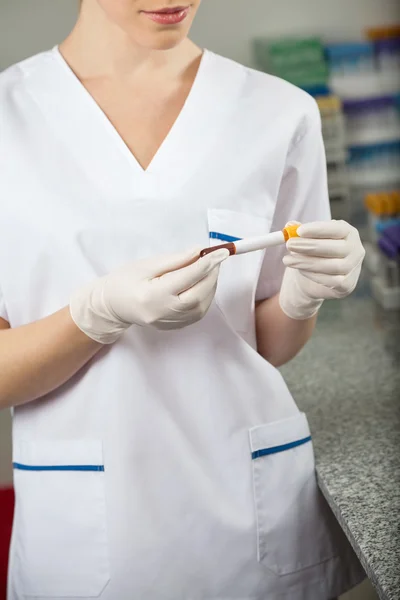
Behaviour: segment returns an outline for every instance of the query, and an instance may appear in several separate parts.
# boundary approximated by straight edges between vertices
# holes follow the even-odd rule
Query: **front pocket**
[[[109,581],[110,574],[107,537],[103,454],[101,441],[56,441],[36,442],[20,441],[15,444],[13,453],[16,502],[13,563],[18,574],[18,582],[24,595],[28,597],[98,597]]]
[[[231,257],[221,265],[218,287],[216,295],[216,302],[233,328],[238,332],[245,333],[249,331],[254,313],[254,299],[264,254],[263,250],[250,253]],[[248,214],[224,209],[208,209],[208,215],[209,237],[211,246],[250,237],[269,234],[270,222],[266,219]]]
[[[313,449],[308,422],[305,414],[299,413],[296,417],[250,429],[250,438],[252,454],[258,545],[258,558],[261,563],[277,575],[284,575],[296,572],[318,564],[333,557],[335,553],[331,531],[332,516],[328,507],[319,490],[316,479]]]

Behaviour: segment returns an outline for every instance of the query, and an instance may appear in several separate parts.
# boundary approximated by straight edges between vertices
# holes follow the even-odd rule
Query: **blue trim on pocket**
[[[225,242],[233,242],[240,241],[242,238],[230,236],[219,232],[210,231],[212,232],[209,232],[209,238],[219,240]]]
[[[254,460],[261,457],[278,453],[286,451],[305,444],[312,440],[311,436],[307,437],[299,440],[283,445],[267,448],[252,452],[252,459]]]
[[[33,471],[77,471],[104,472],[104,466],[100,465],[65,465],[49,466],[27,465],[15,462],[13,464],[13,468],[18,470]]]

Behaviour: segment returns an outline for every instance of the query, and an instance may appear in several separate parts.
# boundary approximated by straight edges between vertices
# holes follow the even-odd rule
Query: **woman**
[[[347,223],[330,221],[324,154],[317,108],[310,96],[280,80],[243,67],[192,44],[187,35],[201,0],[192,0],[179,8],[170,0],[84,0],[76,27],[61,46],[16,65],[1,75],[1,265],[0,406],[12,406],[16,507],[10,562],[9,600],[100,597],[106,600],[328,599],[355,584],[362,576],[357,561],[318,494],[308,423],[296,406],[276,367],[292,359],[310,337],[323,299],[344,297],[355,288],[364,254],[357,232]],[[197,260],[202,246],[282,229],[290,219],[306,223],[286,248],[228,258],[224,249]]]

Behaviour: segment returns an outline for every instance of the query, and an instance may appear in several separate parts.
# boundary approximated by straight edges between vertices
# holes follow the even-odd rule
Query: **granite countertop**
[[[383,312],[370,298],[368,282],[362,281],[353,297],[337,302],[327,302],[323,307],[314,337],[296,359],[281,370],[300,408],[307,413],[313,434],[319,483],[323,493],[354,548],[368,576],[383,600],[400,600],[400,341],[400,312]]]

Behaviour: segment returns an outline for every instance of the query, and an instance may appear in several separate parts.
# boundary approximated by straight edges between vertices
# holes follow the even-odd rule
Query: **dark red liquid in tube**
[[[201,257],[203,257],[216,251],[222,249],[228,249],[231,256],[236,254],[236,249],[235,244],[231,242],[226,244],[215,246],[210,247],[205,249],[201,251],[200,256]]]

